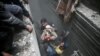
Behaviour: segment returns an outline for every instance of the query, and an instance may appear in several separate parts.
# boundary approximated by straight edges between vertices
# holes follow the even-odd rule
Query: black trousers
[[[4,51],[10,53],[12,52],[12,48],[13,36],[13,29],[8,27],[0,27],[0,56],[2,56],[1,52]]]

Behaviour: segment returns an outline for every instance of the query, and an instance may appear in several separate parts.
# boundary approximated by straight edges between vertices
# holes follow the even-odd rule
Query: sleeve
[[[3,19],[0,19],[0,21],[1,21],[8,24],[9,25],[13,27],[18,27],[24,29],[26,28],[25,23],[11,14],[11,13],[5,11],[1,13],[0,14],[1,15]]]
[[[21,1],[19,0],[13,0],[12,2],[17,5],[18,5],[22,8],[23,12],[23,14],[27,17],[31,16],[29,14],[29,13],[23,5]]]

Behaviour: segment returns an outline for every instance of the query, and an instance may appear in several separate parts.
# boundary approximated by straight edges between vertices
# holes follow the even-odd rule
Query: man
[[[11,40],[13,36],[12,37],[13,34],[11,28],[17,29],[15,28],[24,29],[25,29],[29,31],[30,32],[32,32],[32,27],[29,25],[27,25],[22,21],[16,17],[11,13],[10,12],[5,10],[5,7],[3,3],[0,3],[0,56],[12,56],[9,52],[11,49],[11,41],[8,40]]]

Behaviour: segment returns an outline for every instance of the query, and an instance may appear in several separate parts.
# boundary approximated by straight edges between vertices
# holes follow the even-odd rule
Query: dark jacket
[[[21,7],[23,11],[23,14],[28,17],[30,16],[28,12],[23,5],[21,1],[20,3],[20,0],[0,0],[0,2],[3,2],[5,4],[13,4],[17,5]]]
[[[19,19],[10,14],[9,12],[5,11],[0,11],[0,26],[4,26],[13,27],[17,27],[25,29],[23,28],[25,28],[25,24]]]
[[[25,28],[25,24],[19,19],[14,16],[9,12],[5,10],[3,4],[0,3],[0,27],[3,26],[13,26],[14,27]]]

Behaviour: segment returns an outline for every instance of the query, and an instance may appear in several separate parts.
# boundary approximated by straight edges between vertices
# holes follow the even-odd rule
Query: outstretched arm
[[[6,11],[2,11],[1,13],[0,11],[0,17],[1,17],[0,21],[5,23],[9,25],[10,26],[15,27],[19,27],[21,29],[27,29],[30,33],[32,31],[32,27],[28,25],[27,25],[22,21],[14,16],[10,13]]]

